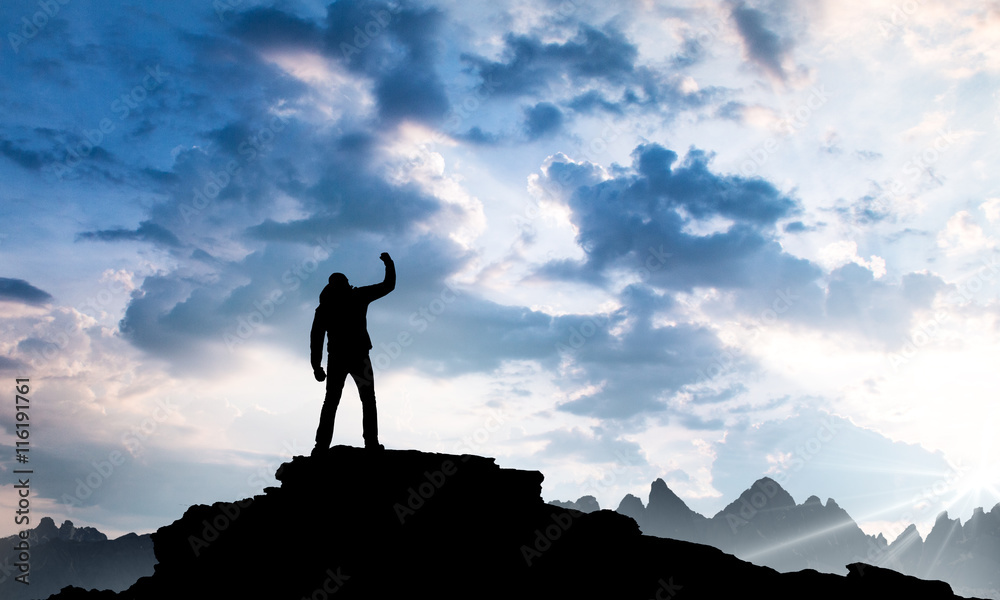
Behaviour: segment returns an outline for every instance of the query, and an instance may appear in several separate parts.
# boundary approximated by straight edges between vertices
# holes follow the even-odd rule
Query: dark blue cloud
[[[478,145],[492,145],[498,143],[501,139],[500,135],[483,131],[481,127],[477,126],[473,126],[466,133],[455,136],[459,139]]]
[[[602,31],[582,24],[573,38],[564,43],[543,43],[537,36],[508,34],[505,38],[505,55],[503,61],[492,61],[473,55],[463,55],[464,59],[474,67],[484,83],[492,82],[496,94],[505,95],[539,94],[547,89],[550,82],[567,75],[579,84],[595,81],[610,83],[623,83],[634,72],[638,49],[621,33],[610,29]]]
[[[788,233],[801,233],[814,230],[816,227],[810,227],[806,225],[801,221],[795,221],[785,224],[784,231]]]
[[[239,13],[230,29],[232,33],[252,46],[263,48],[292,49],[305,48],[316,48],[322,40],[322,30],[314,23],[271,7],[259,7]]]
[[[149,242],[161,246],[175,248],[181,245],[180,240],[171,232],[167,229],[150,221],[143,221],[135,230],[120,228],[79,233],[77,237],[78,240],[90,240],[110,242],[125,241],[138,241]]]
[[[562,111],[552,103],[545,102],[541,102],[528,109],[525,110],[525,117],[524,130],[530,140],[535,140],[556,133],[562,126],[564,118]]]
[[[681,162],[676,153],[654,143],[635,148],[631,169],[623,169],[617,177],[594,183],[588,183],[584,166],[556,160],[548,167],[543,185],[566,197],[586,259],[577,266],[581,277],[595,281],[609,269],[623,267],[648,271],[650,284],[666,289],[689,290],[699,285],[730,289],[770,288],[772,294],[777,285],[809,286],[821,274],[818,267],[784,252],[774,236],[777,222],[800,212],[799,203],[762,179],[712,173],[709,169],[711,155],[693,148]],[[700,236],[687,230],[687,225],[721,218],[730,223],[720,230]]]
[[[0,277],[0,300],[16,302],[34,305],[41,305],[49,302],[53,299],[50,294],[32,285],[25,280]]]
[[[0,138],[0,155],[4,156],[24,168],[30,170],[35,171],[39,170],[52,158],[45,153],[24,148],[7,139]]]
[[[622,103],[609,101],[604,94],[596,90],[589,90],[573,98],[567,105],[567,106],[575,111],[587,114],[592,113],[599,109],[611,113],[619,115],[623,113]]]
[[[783,63],[791,49],[789,41],[783,39],[768,27],[768,15],[760,10],[748,7],[745,3],[741,2],[733,5],[731,13],[743,42],[744,47],[749,59],[770,75],[784,81],[788,75],[784,70]]]
[[[331,4],[328,9],[325,47],[328,55],[342,61],[353,71],[371,78],[374,82],[380,117],[390,122],[408,119],[436,122],[446,114],[450,105],[436,64],[439,58],[444,14],[436,8],[350,0]]]

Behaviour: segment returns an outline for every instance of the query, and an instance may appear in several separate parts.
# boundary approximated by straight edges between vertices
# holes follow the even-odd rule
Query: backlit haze
[[[32,514],[96,527],[110,535],[151,531],[178,518],[188,506],[259,495],[283,460],[310,451],[324,392],[309,368],[308,333],[320,290],[335,270],[359,286],[382,281],[381,251],[391,253],[399,273],[395,291],[369,308],[381,437],[387,448],[490,455],[503,467],[542,471],[546,501],[591,495],[611,509],[629,492],[647,500],[650,482],[660,477],[693,509],[710,517],[763,475],[776,479],[797,500],[833,497],[867,532],[893,539],[912,521],[925,536],[940,511],[963,520],[1000,501],[998,370],[1000,55],[1000,4],[976,0],[778,0],[767,2],[381,2],[238,1],[121,2],[5,0],[0,8],[0,371],[5,392],[0,418],[0,536],[15,533],[14,378],[31,378]],[[337,418],[334,443],[362,445],[360,401],[349,380]]]

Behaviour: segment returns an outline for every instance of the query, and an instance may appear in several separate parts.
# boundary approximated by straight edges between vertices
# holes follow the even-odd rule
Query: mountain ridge
[[[831,497],[824,503],[814,494],[799,505],[773,478],[762,477],[741,493],[739,497],[710,518],[693,511],[659,478],[651,483],[648,504],[632,494],[626,494],[616,510],[635,519],[643,533],[707,544],[746,560],[784,572],[808,569],[836,573],[846,561],[862,561],[925,579],[940,579],[965,592],[1000,598],[1000,536],[1000,503],[990,511],[978,507],[964,526],[959,519],[949,519],[946,511],[940,514],[925,541],[912,523],[890,544],[880,532],[875,536],[864,533],[850,515]],[[569,508],[583,509],[571,500],[560,504]],[[595,501],[587,506],[590,510],[601,508]]]
[[[68,519],[58,527],[50,516],[40,518],[36,527],[26,530],[29,556],[28,586],[14,579],[23,574],[16,565],[20,550],[16,546],[22,540],[18,534],[0,539],[0,596],[6,600],[27,600],[31,598],[44,598],[56,593],[67,586],[82,586],[122,591],[136,582],[140,577],[150,575],[154,570],[153,544],[150,534],[128,533],[113,539],[93,527],[77,527]]]
[[[884,600],[889,594],[931,598],[956,598],[948,583],[922,580],[859,562],[840,566],[844,576],[808,570],[782,574],[773,569],[754,565],[708,545],[644,535],[635,519],[608,509],[587,513],[542,502],[542,473],[501,468],[493,458],[402,450],[369,451],[339,445],[315,457],[297,456],[281,466],[275,476],[282,484],[240,501],[191,506],[179,519],[151,534],[158,563],[154,572],[119,594],[65,588],[55,599],[83,598],[153,600],[252,596],[294,600],[304,597],[383,598],[418,593],[439,598],[547,598],[560,597],[637,599],[664,598],[692,599],[727,597],[754,589],[771,598],[855,598]],[[670,507],[673,500],[660,488],[659,502]]]

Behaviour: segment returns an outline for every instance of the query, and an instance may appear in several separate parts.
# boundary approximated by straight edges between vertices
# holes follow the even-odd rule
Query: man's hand
[[[385,263],[393,262],[390,256],[387,252],[385,252],[381,253],[381,254],[379,258]]]
[[[314,375],[315,379],[319,382],[323,382],[327,376],[324,371],[321,367],[314,369]]]

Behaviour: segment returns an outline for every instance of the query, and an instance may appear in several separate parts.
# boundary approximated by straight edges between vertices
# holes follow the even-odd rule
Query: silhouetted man
[[[388,253],[383,252],[379,257],[385,265],[384,282],[358,288],[350,286],[347,277],[341,273],[332,274],[327,285],[320,294],[320,303],[316,311],[310,335],[311,362],[316,380],[321,382],[326,379],[326,394],[316,435],[315,455],[329,448],[332,440],[335,417],[347,375],[351,375],[357,386],[363,409],[363,434],[366,448],[373,450],[383,449],[378,440],[378,432],[372,364],[368,352],[373,346],[367,330],[367,308],[371,302],[386,295],[394,289],[396,277],[394,264]],[[322,369],[322,348],[324,338],[329,335],[327,373]]]

